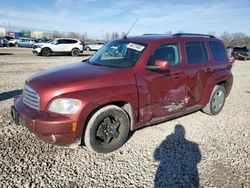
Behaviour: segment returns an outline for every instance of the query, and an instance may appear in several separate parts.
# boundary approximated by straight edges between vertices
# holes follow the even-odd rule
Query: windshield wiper
[[[89,64],[99,66],[103,66],[105,65],[95,62],[91,62],[93,63],[88,62]]]
[[[89,59],[81,61],[84,63],[87,63],[91,65],[101,66],[105,66],[104,65],[96,62],[90,62]]]

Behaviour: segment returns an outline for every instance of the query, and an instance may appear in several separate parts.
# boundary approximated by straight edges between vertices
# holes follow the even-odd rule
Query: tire
[[[87,46],[86,51],[90,51],[92,50],[88,47]]]
[[[80,52],[80,50],[76,48],[74,48],[73,50],[72,48],[71,55],[74,56],[79,56]]]
[[[114,105],[110,105],[104,107],[100,109],[92,115],[87,125],[84,137],[84,142],[87,147],[92,150],[99,153],[106,153],[111,152],[119,148],[126,142],[129,132],[129,125],[130,123],[129,118],[125,111],[118,107]]]
[[[45,48],[41,50],[41,55],[46,57],[50,56],[51,53],[49,48]]]
[[[17,43],[15,43],[15,47],[19,47],[19,44]]]
[[[222,109],[225,103],[226,93],[226,91],[224,87],[220,85],[216,85],[214,88],[209,101],[207,105],[202,109],[203,112],[209,115],[217,115]]]

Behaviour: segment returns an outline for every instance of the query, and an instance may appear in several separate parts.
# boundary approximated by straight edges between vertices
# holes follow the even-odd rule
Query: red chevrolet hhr
[[[84,144],[89,148],[97,152],[107,153],[117,149],[126,142],[129,132],[138,128],[163,121],[199,110],[211,115],[216,115],[221,111],[232,87],[233,79],[231,67],[224,44],[218,39],[210,35],[180,33],[172,35],[146,35],[134,37],[125,37],[119,40],[115,40],[108,43],[90,58],[81,62],[52,69],[33,76],[25,82],[22,95],[15,98],[14,104],[11,108],[12,116],[16,123],[26,127],[37,136],[46,142],[54,144],[70,146]]]

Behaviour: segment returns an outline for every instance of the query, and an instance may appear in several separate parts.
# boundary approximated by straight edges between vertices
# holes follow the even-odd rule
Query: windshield
[[[51,39],[45,42],[46,43],[51,43],[56,39]]]
[[[98,51],[89,59],[89,63],[95,65],[103,66],[118,67],[126,68],[129,67],[133,67],[136,63],[147,46],[145,44],[137,43],[121,40],[115,40],[117,41],[112,41],[103,47]]]

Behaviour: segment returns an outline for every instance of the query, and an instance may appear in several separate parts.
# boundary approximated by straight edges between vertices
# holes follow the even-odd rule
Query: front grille
[[[38,94],[31,88],[29,86],[25,85],[23,89],[23,103],[29,107],[34,109],[39,110],[40,108],[40,98]]]

